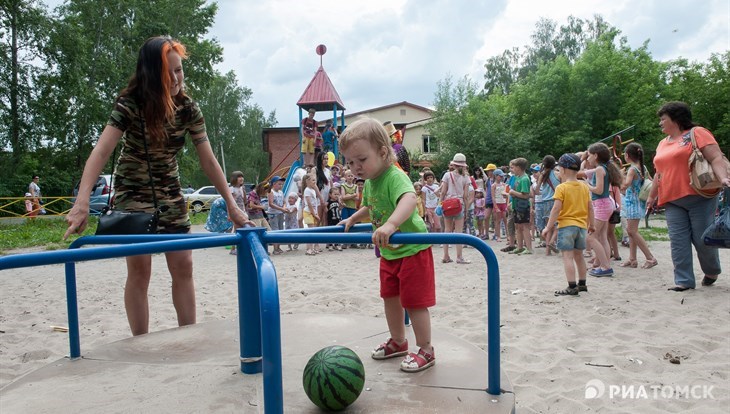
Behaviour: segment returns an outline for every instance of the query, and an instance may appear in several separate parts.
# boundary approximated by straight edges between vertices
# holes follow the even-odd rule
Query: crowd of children
[[[641,250],[645,258],[641,268],[648,269],[659,264],[638,230],[639,220],[645,216],[645,201],[638,196],[644,180],[652,178],[643,163],[643,148],[637,143],[632,143],[626,147],[623,161],[612,157],[608,146],[596,142],[585,151],[561,156],[559,162],[551,155],[547,155],[538,163],[531,164],[524,158],[517,158],[500,168],[493,164],[473,169],[470,177],[465,167],[463,154],[456,154],[441,182],[437,181],[433,172],[427,168],[422,171],[420,180],[413,184],[417,199],[416,210],[425,223],[429,232],[458,231],[488,240],[495,242],[506,241],[506,246],[500,250],[512,255],[534,255],[533,241],[549,256],[559,252],[564,262],[568,288],[556,291],[555,295],[576,295],[587,290],[585,281],[587,274],[596,277],[614,276],[613,261],[618,261],[620,267],[638,268],[637,250]],[[445,218],[441,211],[443,200],[453,197],[463,199],[462,214]],[[629,258],[622,262],[614,227],[620,222],[625,246],[629,247]],[[448,246],[444,245],[444,263],[452,262],[448,252]],[[460,249],[457,249],[457,263],[469,263],[462,258]],[[452,194],[454,186],[458,194]],[[465,181],[466,187],[460,190]]]
[[[371,352],[374,359],[386,359],[402,356],[401,369],[409,373],[425,369],[435,364],[435,352],[431,343],[429,307],[435,304],[433,256],[430,245],[393,245],[388,241],[395,232],[463,232],[494,243],[507,242],[502,252],[519,256],[535,254],[533,240],[549,256],[560,252],[568,287],[554,292],[558,296],[575,296],[588,291],[587,276],[613,276],[612,260],[621,260],[613,231],[618,219],[622,217],[629,248],[629,259],[620,263],[621,267],[638,268],[637,250],[641,250],[646,259],[641,268],[650,268],[658,264],[638,230],[638,223],[645,213],[645,203],[639,196],[643,181],[651,177],[643,164],[643,149],[636,142],[626,147],[624,158],[628,166],[625,174],[620,161],[612,158],[608,147],[601,143],[592,144],[585,152],[563,154],[557,161],[552,155],[545,156],[539,165],[518,157],[502,168],[490,163],[469,171],[464,154],[456,154],[439,182],[431,169],[425,167],[415,183],[399,168],[384,129],[376,120],[364,119],[355,122],[343,133],[339,143],[348,168],[328,163],[327,153],[318,152],[314,166],[306,168],[300,176],[295,175],[288,195],[283,193],[284,179],[276,175],[247,194],[243,189],[243,174],[235,171],[231,178],[231,190],[238,205],[247,210],[251,221],[272,231],[308,227],[344,225],[346,231],[355,224],[363,222],[373,224],[372,242],[380,253],[380,290],[390,337]],[[402,324],[404,309],[409,312],[419,352],[410,352]],[[212,231],[228,231],[231,226],[211,225],[211,220],[225,220],[225,209],[214,203],[207,228]],[[306,255],[313,256],[324,251],[315,243],[306,245]],[[456,245],[457,263],[468,264],[462,255],[463,246]],[[451,263],[448,245],[444,244],[442,263]],[[348,246],[327,243],[326,250],[341,251]],[[275,244],[272,255],[285,252]],[[298,250],[298,245],[288,245],[288,251]]]
[[[645,201],[638,198],[643,181],[651,178],[643,162],[643,150],[639,144],[632,143],[626,147],[624,159],[628,167],[624,173],[621,160],[614,159],[605,143],[595,143],[582,153],[564,154],[558,159],[548,154],[538,163],[531,164],[524,158],[513,159],[508,166],[498,167],[492,163],[469,170],[463,154],[456,154],[441,180],[428,167],[422,170],[418,181],[412,183],[415,215],[421,219],[428,232],[461,232],[494,242],[507,242],[501,251],[513,255],[531,255],[535,253],[533,242],[548,256],[561,253],[569,288],[556,291],[556,295],[575,295],[586,290],[585,275],[601,277],[614,275],[612,261],[618,261],[623,268],[638,268],[637,250],[641,250],[646,259],[640,268],[651,268],[658,264],[638,230],[638,223],[645,213]],[[353,171],[336,162],[328,164],[327,153],[318,150],[314,166],[305,168],[304,175],[295,176],[288,194],[283,194],[284,178],[276,176],[247,193],[243,189],[243,174],[238,171],[231,176],[231,190],[237,203],[248,212],[251,221],[267,229],[278,230],[337,225],[350,222],[363,205],[366,173]],[[623,244],[630,248],[628,260],[622,261],[614,231],[617,223],[622,223]],[[443,203],[457,197],[462,214],[454,215],[442,214]],[[373,246],[326,244],[325,250],[340,251],[349,247],[369,247]],[[324,252],[318,244],[307,244],[305,254],[311,256]],[[457,245],[456,263],[469,264],[462,254],[462,246]],[[443,245],[443,263],[452,263],[447,244]],[[232,226],[210,225],[211,231],[229,231]],[[225,215],[212,213],[210,220],[225,220]],[[274,245],[272,255],[285,253],[279,245]],[[359,222],[372,222],[366,215],[355,216]],[[287,251],[297,250],[299,245],[289,245]]]

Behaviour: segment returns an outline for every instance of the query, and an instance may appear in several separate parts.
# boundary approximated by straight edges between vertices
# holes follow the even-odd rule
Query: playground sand
[[[501,275],[502,366],[515,389],[518,413],[653,413],[676,412],[718,413],[730,411],[730,251],[720,251],[726,270],[714,287],[699,287],[701,276],[697,262],[698,289],[681,293],[667,291],[673,284],[668,242],[650,242],[660,264],[650,270],[621,268],[615,263],[616,277],[588,280],[589,292],[576,297],[555,297],[552,291],[566,287],[560,257],[546,257],[542,251],[530,256],[517,257],[497,251]],[[68,335],[51,327],[67,327],[63,265],[2,271],[0,278],[0,387],[68,354]],[[299,250],[272,257],[278,273],[282,313],[323,313],[354,314],[382,317],[382,303],[378,295],[377,260],[371,250],[351,249],[342,252],[326,251],[315,258],[305,256],[303,246]],[[469,247],[463,252],[472,265],[441,264],[441,248],[435,247],[438,305],[431,309],[434,328],[444,330],[486,349],[486,266],[478,253]],[[126,271],[123,258],[77,264],[82,352],[130,337],[123,305],[123,293]],[[224,247],[194,252],[198,322],[237,318],[235,260]],[[169,294],[170,282],[162,256],[155,256],[149,295],[151,332],[176,327],[176,318]],[[585,398],[602,385],[605,391],[597,398]],[[496,251],[505,244],[489,242]],[[629,251],[622,247],[621,254],[626,258]]]

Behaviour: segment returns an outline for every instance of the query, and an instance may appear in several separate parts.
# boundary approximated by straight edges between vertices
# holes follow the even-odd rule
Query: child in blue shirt
[[[345,225],[345,231],[369,215],[374,228],[372,241],[380,250],[380,295],[383,299],[386,319],[391,337],[372,351],[372,359],[381,360],[406,355],[400,366],[404,372],[418,372],[435,365],[434,349],[431,343],[431,329],[429,307],[435,306],[435,280],[433,258],[430,244],[418,244],[393,245],[389,243],[390,236],[397,231],[424,233],[428,232],[425,223],[417,213],[415,192],[409,177],[394,165],[395,158],[388,135],[381,123],[373,119],[366,118],[355,121],[344,131],[339,141],[340,148],[354,174],[365,179],[361,206],[358,211],[340,223]],[[404,323],[404,307],[408,312],[419,349],[417,353],[409,352]]]

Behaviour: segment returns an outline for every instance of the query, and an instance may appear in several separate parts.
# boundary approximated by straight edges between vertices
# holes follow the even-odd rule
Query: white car
[[[187,203],[189,209],[197,213],[209,209],[213,201],[221,197],[221,196],[217,189],[213,186],[204,186],[190,194],[183,194],[183,197]]]

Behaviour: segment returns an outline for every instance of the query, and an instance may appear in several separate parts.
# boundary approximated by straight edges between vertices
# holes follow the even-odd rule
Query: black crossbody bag
[[[148,170],[149,181],[152,191],[152,195],[155,209],[154,213],[138,212],[131,212],[120,210],[116,210],[111,207],[111,192],[110,190],[107,206],[102,209],[99,219],[95,235],[118,235],[141,234],[155,234],[159,217],[159,211],[151,169],[151,165],[145,133],[144,120],[141,121],[142,130],[142,134]],[[113,188],[113,183],[117,165],[115,148],[114,156],[113,154],[115,165],[112,175],[110,188]]]

